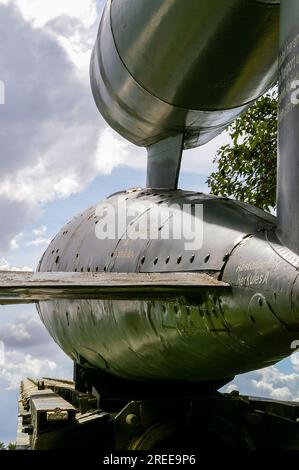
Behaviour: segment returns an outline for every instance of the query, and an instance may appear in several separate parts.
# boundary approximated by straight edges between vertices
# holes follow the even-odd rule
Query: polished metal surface
[[[178,135],[162,140],[148,147],[147,152],[148,152],[147,167],[147,180],[146,185],[148,188],[165,189],[171,189],[176,190],[178,185],[184,142],[184,134],[178,134]]]
[[[140,272],[149,273],[190,272],[194,271],[217,272],[223,268],[223,258],[242,238],[265,228],[274,229],[277,220],[272,216],[250,205],[201,193],[182,191],[144,190],[138,189],[125,191],[112,196],[105,201],[118,213],[119,208],[126,204],[128,211],[138,203],[145,211],[134,215],[127,220],[128,225],[122,233],[114,238],[101,240],[96,237],[96,228],[100,218],[97,214],[97,204],[72,219],[57,235],[44,254],[39,267],[39,271],[102,272],[130,273]],[[197,205],[203,207],[204,230],[203,244],[200,249],[186,249],[187,240],[183,237],[176,239],[173,234],[175,213],[168,213],[171,207],[181,212],[188,204],[194,212]],[[129,233],[136,228],[148,230],[148,213],[159,211],[163,223],[155,228],[160,236],[131,239]],[[166,238],[163,233],[170,234]]]
[[[279,142],[278,165],[277,204],[280,234],[280,237],[284,244],[299,255],[299,154],[298,150],[299,134],[299,102],[298,98],[299,78],[299,2],[296,0],[282,0],[281,5],[281,42],[280,65],[279,108]]]
[[[279,29],[279,5],[267,2],[252,2],[244,0],[189,0],[185,2],[178,0],[113,0],[109,0],[105,8],[91,62],[91,84],[97,106],[109,124],[124,137],[138,145],[147,146],[179,133],[185,132],[185,148],[195,147],[212,139],[253,101],[267,90],[276,79]]]
[[[132,77],[145,89],[162,100],[175,106],[189,109],[210,110],[229,109],[246,104],[262,94],[275,77],[278,47],[278,9],[237,0],[189,0],[185,2],[180,0],[153,0],[149,1],[131,0],[113,0],[111,7],[112,30],[117,50]]]
[[[112,240],[99,240],[94,233],[98,222],[96,207],[89,209],[62,228],[45,253],[39,267],[39,272],[56,271],[118,273],[123,279],[124,273],[165,274],[167,279],[182,274],[187,281],[189,276],[206,274],[229,285],[222,287],[207,281],[203,288],[182,289],[178,280],[176,296],[151,299],[147,298],[67,299],[39,302],[38,308],[42,320],[53,338],[72,359],[82,365],[86,364],[121,378],[134,381],[178,381],[215,383],[220,380],[229,380],[233,375],[273,364],[291,353],[290,344],[297,338],[299,327],[299,306],[298,258],[282,245],[275,234],[276,218],[247,204],[193,192],[146,190],[137,189],[116,194],[107,199],[117,212],[119,201],[125,202],[132,208],[136,202],[147,204],[147,209],[130,220],[124,233]],[[163,239],[163,231],[169,229],[171,222],[167,217],[159,227],[160,238],[131,240],[127,235],[145,223],[145,214],[156,210],[163,216],[166,207],[175,204],[180,213],[188,204],[193,206],[194,215],[196,206],[203,205],[203,244],[193,251],[186,249],[184,237],[176,240],[170,236]]]

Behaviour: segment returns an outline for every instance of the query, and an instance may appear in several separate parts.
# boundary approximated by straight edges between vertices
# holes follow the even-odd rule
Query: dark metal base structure
[[[187,385],[178,387],[149,384],[130,389],[128,383],[114,379],[110,381],[108,376],[99,375],[95,370],[87,370],[75,366],[75,382],[47,379],[39,381],[28,379],[22,382],[19,406],[19,422],[17,440],[17,450],[87,450],[98,451],[143,450],[163,451],[172,450],[192,450],[200,451],[209,449],[232,450],[299,450],[299,403],[278,401],[242,396],[235,391],[229,394],[221,394],[208,385]],[[89,385],[92,381],[96,386]]]

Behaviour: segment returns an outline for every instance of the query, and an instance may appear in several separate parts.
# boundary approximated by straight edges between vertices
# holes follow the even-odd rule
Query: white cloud
[[[51,0],[50,2],[37,0],[14,0],[26,20],[30,22],[35,27],[39,27],[45,29],[53,35],[65,49],[73,63],[77,66],[85,80],[88,81],[89,64],[91,52],[91,48],[96,35],[96,31],[100,18],[97,6],[99,5],[96,0]]]
[[[5,389],[15,389],[19,387],[21,380],[27,377],[36,377],[53,376],[67,379],[71,377],[72,362],[58,347],[48,333],[41,321],[34,306],[28,308],[26,313],[20,313],[22,308],[18,306],[13,309],[10,307],[1,308],[0,338],[4,345],[4,362],[0,367],[0,393]],[[6,316],[7,320],[3,321]]]
[[[13,249],[14,250],[19,248],[19,241],[23,238],[24,234],[23,232],[22,232],[17,235],[11,240],[10,245],[11,249]]]
[[[91,26],[96,21],[97,17],[96,0],[53,0],[49,1],[45,0],[44,1],[38,0],[15,0],[15,4],[18,6],[24,17],[27,21],[31,21],[37,27],[43,27],[48,22],[60,16],[65,15],[76,18],[81,21],[85,27]]]
[[[26,266],[22,267],[18,267],[12,266],[8,263],[8,261],[3,258],[0,258],[0,271],[20,271],[24,272],[29,271],[33,271],[32,268]]]
[[[14,389],[19,387],[21,380],[25,377],[37,378],[40,376],[48,376],[52,374],[57,367],[56,362],[46,359],[38,359],[30,354],[26,354],[16,351],[5,351],[5,361],[4,365],[0,365],[0,379],[5,389]]]
[[[16,340],[16,341],[20,342],[26,339],[30,338],[30,334],[26,329],[26,327],[24,323],[21,323],[17,324],[10,324],[6,326],[6,334],[10,336]]]
[[[265,369],[259,372],[259,376],[258,379],[252,379],[251,383],[254,389],[259,396],[267,396],[274,399],[283,400],[296,400],[299,396],[292,393],[295,393],[291,389],[294,382],[299,386],[299,377],[295,374],[285,374],[281,372],[275,367],[270,367],[272,368]]]
[[[82,22],[78,19],[67,16],[61,16],[47,23],[44,28],[57,39],[59,43],[67,53],[69,58],[77,68],[83,80],[89,85],[89,68],[91,52],[96,36],[96,27],[98,24],[97,20],[93,28],[85,27]]]
[[[36,310],[35,306],[32,306],[31,312],[29,308],[26,313],[18,313],[15,317],[11,308],[7,306],[1,309],[0,330],[0,338],[3,342],[7,351],[23,351],[24,354],[29,353],[40,358],[47,358],[52,356],[48,354],[48,348],[52,346],[57,347],[41,321]],[[19,307],[19,311],[23,307]],[[6,315],[6,319],[2,318]]]
[[[96,167],[95,158],[98,139],[102,129],[106,127],[97,110],[92,98],[89,84],[79,76],[75,67],[69,60],[67,55],[54,36],[41,29],[35,29],[22,18],[11,2],[6,6],[0,5],[0,62],[1,78],[5,82],[7,95],[6,105],[0,108],[0,131],[1,153],[0,157],[1,177],[0,200],[0,218],[5,221],[0,234],[0,253],[12,246],[17,247],[16,235],[21,232],[26,223],[33,222],[40,212],[40,204],[59,198],[64,198],[83,189],[99,172]],[[26,52],[26,57],[20,53],[20,43]]]
[[[48,334],[37,313],[35,306],[31,305],[21,306],[6,306],[0,307],[0,339],[5,344],[4,367],[0,367],[0,441],[13,442],[15,438],[17,418],[17,409],[20,381],[28,377],[36,376],[40,378],[48,376],[72,380],[72,362],[60,349]]]
[[[126,141],[110,128],[106,128],[101,133],[98,140],[96,154],[96,163],[97,171],[102,174],[110,174],[115,167],[126,165],[138,169],[146,169],[146,153],[145,149],[134,146]]]
[[[26,246],[30,247],[31,246],[36,247],[49,245],[51,241],[51,239],[45,236],[47,231],[47,228],[44,224],[43,226],[36,228],[32,230],[32,234],[36,237],[35,239],[28,242],[27,242]]]
[[[38,236],[36,237],[41,236],[45,234],[47,230],[47,227],[44,225],[42,226],[32,230],[33,235]]]
[[[34,247],[42,246],[46,246],[50,244],[51,240],[47,238],[43,237],[39,237],[35,239],[29,242],[28,242],[26,246],[30,247],[31,246],[36,246]]]
[[[19,245],[17,241],[17,237],[16,237],[12,239],[10,243],[11,250],[12,249],[18,249],[19,247]]]
[[[295,352],[291,355],[290,359],[292,366],[294,370],[294,371],[299,373],[299,352]]]
[[[257,396],[279,400],[284,400],[299,401],[299,353],[295,353],[288,359],[284,361],[283,365],[291,370],[287,372],[283,372],[283,366],[273,366],[236,377],[234,381],[223,389],[229,393],[233,390],[237,389],[243,394]]]

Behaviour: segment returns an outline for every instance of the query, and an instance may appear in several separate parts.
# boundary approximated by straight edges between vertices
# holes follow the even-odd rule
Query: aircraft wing
[[[113,272],[105,273],[50,272],[45,273],[11,272],[0,272],[0,305],[27,303],[31,303],[56,299],[121,299],[130,300],[164,298],[175,298],[183,296],[197,297],[203,290],[228,289],[229,285],[213,277],[203,273],[117,273]]]

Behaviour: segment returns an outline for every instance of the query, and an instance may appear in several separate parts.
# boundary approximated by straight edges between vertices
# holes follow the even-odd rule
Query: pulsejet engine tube
[[[109,125],[128,140],[137,145],[147,147],[177,134],[184,133],[184,148],[192,148],[206,143],[218,134],[276,81],[278,70],[279,32],[279,1],[219,0],[108,0],[102,19],[91,62],[91,85],[97,106]]]

